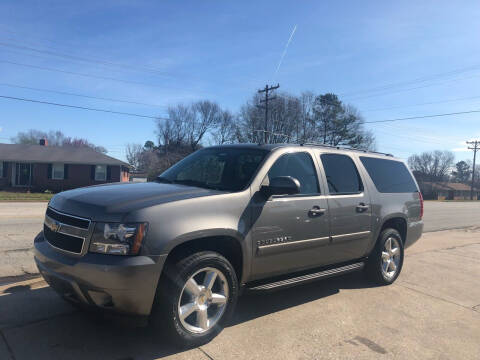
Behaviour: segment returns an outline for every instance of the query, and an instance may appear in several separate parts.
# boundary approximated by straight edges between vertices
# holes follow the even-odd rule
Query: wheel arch
[[[380,225],[377,226],[373,235],[372,240],[365,254],[368,257],[375,247],[378,241],[379,237],[383,230],[390,227],[397,230],[400,233],[402,240],[404,246],[407,238],[407,229],[408,225],[407,220],[405,214],[400,213],[396,213],[384,218]]]
[[[392,228],[396,230],[400,233],[401,237],[401,239],[404,245],[407,237],[407,219],[403,216],[396,215],[385,219],[381,226],[377,235],[377,239],[379,238],[378,237],[383,231],[384,230],[388,228]]]
[[[229,229],[214,229],[207,231],[200,231],[184,235],[176,239],[173,246],[168,250],[168,254],[166,260],[166,264],[180,260],[182,258],[201,251],[213,251],[218,253],[225,257],[232,265],[236,273],[239,283],[241,283],[245,275],[248,267],[245,263],[247,258],[245,242],[238,232],[234,231],[226,231]]]

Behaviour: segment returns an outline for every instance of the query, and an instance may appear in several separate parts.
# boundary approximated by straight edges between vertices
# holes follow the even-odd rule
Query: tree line
[[[445,151],[435,150],[437,151],[425,152],[418,154],[414,154],[408,158],[408,164],[421,188],[424,189],[428,189],[425,183],[438,182],[455,182],[470,185],[472,181],[472,160],[462,160],[455,163],[455,155],[450,151]],[[477,188],[480,188],[480,174],[476,172],[474,183]]]
[[[90,142],[86,139],[77,137],[71,137],[67,136],[61,131],[47,131],[49,132],[34,129],[30,129],[30,130],[22,132],[18,132],[16,136],[10,139],[12,143],[17,144],[34,145],[38,145],[40,139],[44,139],[48,141],[48,146],[73,147],[88,147],[98,152],[107,153],[107,149],[102,146],[98,146]]]
[[[235,113],[223,108],[216,103],[208,100],[204,100],[186,104],[176,104],[168,107],[166,118],[158,118],[155,125],[156,142],[149,140],[144,144],[129,144],[126,148],[126,159],[136,171],[147,173],[151,179],[187,155],[206,145],[245,143],[277,143],[291,142],[302,143],[314,142],[335,146],[343,146],[374,150],[375,146],[375,139],[372,133],[364,129],[362,116],[356,108],[341,101],[337,95],[331,93],[315,95],[311,92],[305,92],[298,96],[286,93],[278,93],[274,100],[269,101],[268,117],[265,129],[265,111],[261,95],[257,93]]]

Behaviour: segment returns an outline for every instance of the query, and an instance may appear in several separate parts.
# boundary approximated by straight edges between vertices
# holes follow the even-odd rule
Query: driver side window
[[[297,153],[291,153],[283,155],[274,163],[267,174],[268,181],[276,177],[283,176],[290,176],[297,179],[300,183],[300,194],[320,194],[316,170],[312,158],[308,153],[302,152]]]

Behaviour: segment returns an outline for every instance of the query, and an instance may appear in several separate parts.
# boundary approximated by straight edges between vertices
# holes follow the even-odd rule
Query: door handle
[[[357,212],[364,212],[368,210],[369,209],[369,205],[367,205],[364,203],[360,203],[356,206]]]
[[[326,209],[322,208],[318,207],[320,206],[315,206],[311,208],[309,211],[309,215],[312,216],[318,216],[323,215],[326,211]]]

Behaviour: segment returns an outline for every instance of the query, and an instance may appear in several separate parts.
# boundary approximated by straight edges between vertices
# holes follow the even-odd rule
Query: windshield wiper
[[[185,185],[190,186],[198,187],[203,188],[217,190],[222,190],[218,187],[202,182],[194,180],[186,179],[184,180],[176,180],[172,181],[172,183]]]

